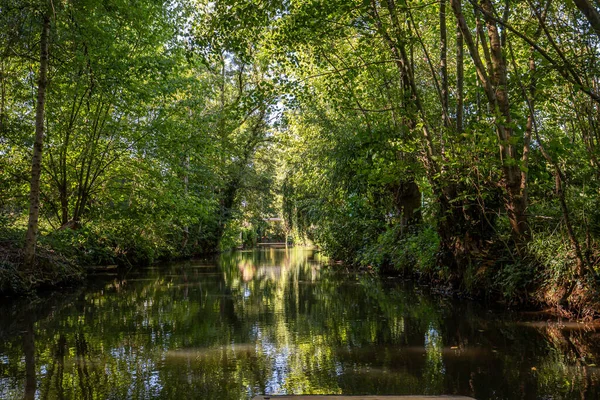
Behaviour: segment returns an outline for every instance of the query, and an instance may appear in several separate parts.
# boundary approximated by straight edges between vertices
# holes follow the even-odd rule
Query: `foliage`
[[[574,5],[546,2],[450,1],[430,3],[362,2],[296,2],[287,18],[280,18],[276,32],[280,56],[289,60],[278,65],[295,85],[293,99],[285,116],[288,132],[283,211],[292,227],[307,235],[335,259],[378,267],[420,272],[432,279],[472,294],[499,295],[510,301],[529,301],[550,286],[567,295],[574,280],[593,293],[598,266],[595,205],[598,189],[596,150],[598,103],[598,37]],[[416,219],[406,189],[416,182],[421,198]],[[573,43],[571,34],[586,38]]]
[[[399,225],[387,230],[378,237],[376,242],[366,248],[360,257],[361,264],[374,267],[380,270],[393,272],[399,271],[404,275],[412,276],[416,274],[425,276],[429,279],[443,281],[450,279],[447,269],[437,263],[437,254],[439,250],[439,239],[435,230],[430,227],[424,227],[409,233],[401,233]]]
[[[16,229],[22,229],[29,203],[27,199],[32,138],[35,77],[33,73],[42,16],[51,9],[50,45],[50,79],[45,110],[46,118],[41,180],[40,243],[82,265],[105,264],[140,264],[231,247],[235,243],[223,239],[226,225],[239,226],[241,203],[257,211],[271,196],[273,165],[268,155],[272,138],[270,117],[272,100],[268,76],[258,50],[246,48],[251,39],[245,34],[233,39],[234,29],[226,26],[225,9],[212,14],[210,3],[179,4],[161,0],[144,1],[133,5],[117,0],[102,2],[62,2],[55,4],[2,1],[0,23],[5,28],[0,39],[0,186],[9,189],[0,191],[0,216]],[[213,41],[219,35],[225,40]]]
[[[0,213],[12,227],[22,229],[31,201],[28,197],[30,174],[42,21],[50,17],[49,68],[41,181],[41,241],[84,263],[142,263],[247,245],[263,234],[267,219],[284,218],[281,235],[300,243],[313,242],[336,261],[413,271],[471,293],[486,291],[518,298],[554,284],[568,298],[574,284],[585,286],[584,292],[595,293],[600,255],[598,220],[600,113],[600,38],[591,11],[573,2],[495,0],[426,2],[314,0],[256,2],[245,0],[175,2],[150,0],[130,4],[121,0],[38,2],[0,0],[0,104]]]

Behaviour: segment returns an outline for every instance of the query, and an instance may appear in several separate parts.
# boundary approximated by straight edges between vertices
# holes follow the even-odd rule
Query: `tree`
[[[33,148],[33,152],[31,172],[31,185],[29,199],[29,216],[24,253],[24,266],[27,271],[32,271],[34,267],[36,245],[37,241],[40,200],[40,177],[42,169],[42,160],[44,137],[44,125],[46,98],[46,93],[48,82],[49,50],[50,21],[49,10],[42,11],[42,27],[40,43],[39,72],[37,92],[37,100],[35,122],[35,139]]]

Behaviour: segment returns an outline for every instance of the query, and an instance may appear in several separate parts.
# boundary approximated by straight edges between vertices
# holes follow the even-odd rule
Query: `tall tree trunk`
[[[464,116],[464,44],[463,35],[458,25],[457,24],[456,37],[456,60],[457,64],[456,69],[456,79],[457,81],[456,86],[457,94],[456,117],[456,129],[458,134],[462,133],[464,124],[463,120]],[[459,2],[458,5],[459,10],[461,9],[461,5]]]
[[[47,74],[48,70],[49,48],[50,18],[47,12],[43,17],[43,24],[40,45],[40,66],[38,84],[36,115],[35,129],[36,135],[33,150],[31,177],[31,185],[29,199],[29,218],[24,251],[24,268],[32,271],[34,263],[38,231],[40,187],[41,165],[43,149],[44,129],[44,122],[46,91],[48,83]]]
[[[2,59],[0,62],[0,134],[4,135],[5,125],[5,115],[6,93],[6,83],[7,79],[5,69],[5,55],[2,55]]]
[[[486,21],[488,37],[490,42],[489,53],[489,61],[486,50],[485,37],[481,35],[482,46],[486,58],[487,70],[482,61],[478,49],[475,45],[471,32],[467,25],[460,6],[460,0],[451,0],[452,7],[475,66],[478,77],[483,87],[494,116],[494,121],[497,133],[503,177],[502,183],[505,193],[505,209],[507,213],[515,241],[522,242],[529,236],[529,229],[526,212],[527,206],[526,198],[521,195],[521,175],[515,146],[511,141],[513,134],[511,126],[511,119],[506,62],[503,52],[502,43],[497,25],[494,19],[487,17],[494,14],[493,6],[489,0],[482,0],[482,7]]]
[[[528,225],[526,215],[527,205],[524,198],[521,194],[521,175],[519,166],[516,162],[517,158],[515,146],[510,142],[514,132],[511,127],[512,120],[510,110],[506,61],[503,51],[502,40],[497,26],[494,20],[486,18],[487,29],[490,42],[490,51],[493,69],[491,76],[495,90],[496,104],[503,122],[496,121],[498,133],[504,179],[503,185],[506,191],[506,208],[515,239],[520,240],[528,235]],[[493,15],[494,10],[490,0],[484,0],[481,4],[487,15]]]
[[[441,87],[442,116],[443,120],[443,125],[448,128],[449,124],[449,118],[448,105],[449,101],[447,57],[447,35],[446,12],[446,4],[447,0],[440,0],[440,59]]]
[[[396,65],[399,71],[403,81],[405,94],[412,96],[409,102],[406,106],[413,105],[417,114],[421,119],[423,124],[422,129],[425,151],[425,164],[430,178],[436,174],[438,170],[437,164],[435,160],[435,147],[433,141],[432,131],[427,119],[424,107],[417,86],[414,75],[412,57],[409,58],[406,48],[406,44],[403,35],[394,0],[385,0],[389,12],[392,24],[392,34],[389,34],[381,21],[377,8],[377,2],[372,0],[372,9],[376,16],[376,24],[379,31],[383,34],[390,49],[396,60]],[[416,125],[416,114],[414,120],[409,122]]]
[[[528,175],[529,157],[532,134],[534,128],[535,118],[535,107],[537,83],[537,72],[535,60],[535,48],[530,45],[530,55],[528,65],[530,77],[528,92],[523,87],[523,94],[526,101],[529,98],[528,106],[529,112],[526,124],[523,140],[522,160],[521,183],[521,195],[526,203],[528,198],[527,188],[528,184]],[[547,0],[542,12],[542,21],[545,21],[547,13],[551,0]],[[537,29],[533,37],[535,41],[539,40],[542,30],[541,24]],[[514,55],[511,48],[510,48],[514,64]],[[534,10],[534,13],[539,13]]]
[[[189,190],[189,184],[190,162],[190,157],[186,146],[184,144],[184,158],[183,162],[184,176],[183,175],[184,191],[185,201],[188,201],[187,197]],[[189,226],[186,224],[183,228],[183,239],[181,245],[182,251],[185,251],[187,245],[189,240]]]

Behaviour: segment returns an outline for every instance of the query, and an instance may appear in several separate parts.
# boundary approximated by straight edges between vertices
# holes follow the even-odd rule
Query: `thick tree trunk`
[[[394,198],[394,204],[396,211],[400,216],[400,220],[401,232],[404,232],[407,227],[415,225],[421,222],[422,218],[420,209],[421,207],[421,192],[418,186],[413,179],[409,178],[390,185],[388,187]]]
[[[527,206],[526,197],[521,195],[521,175],[515,147],[511,140],[513,135],[511,124],[511,120],[506,63],[503,52],[502,43],[498,29],[494,20],[486,17],[486,21],[488,36],[490,42],[489,57],[485,53],[487,68],[485,68],[466,22],[460,6],[460,0],[451,0],[451,4],[477,72],[478,77],[483,87],[492,111],[495,115],[494,120],[499,144],[500,160],[502,164],[503,180],[501,184],[505,191],[505,207],[514,237],[517,242],[521,242],[530,235],[526,212]],[[482,0],[482,6],[485,15],[493,15],[493,8],[490,0]],[[485,37],[481,35],[482,45],[486,53]]]
[[[67,191],[66,184],[61,184],[59,188],[59,193],[61,212],[61,226],[65,226],[69,221],[68,195]]]
[[[574,0],[574,2],[579,9],[586,17],[592,26],[598,36],[600,36],[600,14],[598,10],[587,0]]]
[[[40,186],[41,166],[43,149],[46,90],[48,82],[47,77],[49,53],[50,18],[47,14],[43,16],[43,26],[41,35],[40,50],[40,67],[38,85],[35,131],[36,132],[33,150],[31,177],[31,185],[29,199],[29,218],[24,251],[24,265],[25,269],[32,270],[35,259],[35,254],[38,231]]]
[[[506,61],[503,51],[502,41],[495,20],[486,19],[487,27],[490,44],[490,51],[493,69],[491,74],[492,83],[495,88],[496,105],[502,121],[496,116],[496,125],[498,134],[504,180],[503,184],[506,191],[506,209],[515,239],[519,241],[528,236],[529,230],[526,213],[527,204],[526,199],[522,194],[521,181],[521,174],[515,147],[511,140],[513,135],[509,96]],[[493,15],[494,10],[490,0],[483,0],[482,6],[487,15]]]

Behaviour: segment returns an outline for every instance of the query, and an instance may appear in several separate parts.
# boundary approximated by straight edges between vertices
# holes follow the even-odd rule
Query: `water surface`
[[[0,399],[247,399],[258,394],[458,394],[483,399],[600,399],[600,372],[596,365],[600,349],[600,329],[589,325],[550,322],[521,314],[492,311],[475,303],[431,295],[423,288],[394,279],[385,279],[350,273],[338,267],[321,267],[313,251],[299,250],[268,250],[227,254],[214,261],[195,261],[151,267],[140,271],[100,273],[92,278],[84,288],[66,290],[31,301],[5,299],[0,306]]]

